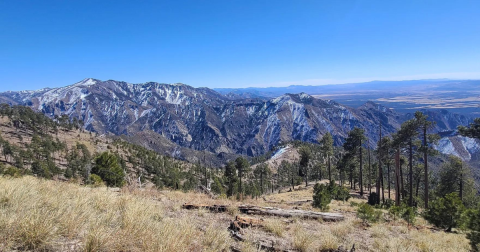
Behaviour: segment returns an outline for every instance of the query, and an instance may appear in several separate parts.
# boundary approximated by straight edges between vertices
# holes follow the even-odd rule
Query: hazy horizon
[[[212,87],[198,86],[192,85],[188,83],[183,83],[179,82],[169,83],[158,81],[149,81],[137,83],[121,80],[111,78],[103,80],[97,78],[89,77],[76,82],[58,86],[48,86],[36,89],[23,89],[19,90],[11,89],[6,89],[4,90],[0,89],[0,93],[3,92],[35,91],[45,89],[52,89],[64,87],[76,84],[84,80],[91,79],[95,79],[101,81],[106,81],[111,80],[118,81],[122,81],[126,82],[130,84],[142,84],[152,82],[163,84],[182,84],[194,87],[195,88],[225,89],[255,89],[282,88],[298,86],[312,87],[321,86],[345,85],[352,84],[359,84],[377,82],[398,82],[421,81],[453,81],[457,80],[461,81],[474,80],[480,80],[480,78],[463,79],[459,78],[446,78],[406,79],[377,79],[369,80],[354,82],[330,83],[322,84],[309,84],[301,83],[295,84],[293,83],[289,85],[257,86],[235,87]],[[315,80],[308,80],[304,82],[313,81],[317,81]],[[284,83],[288,84],[288,82]]]

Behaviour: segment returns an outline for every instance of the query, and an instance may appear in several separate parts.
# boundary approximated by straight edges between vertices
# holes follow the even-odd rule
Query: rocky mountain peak
[[[102,81],[96,79],[90,78],[85,78],[87,79],[83,79],[83,80],[72,85],[70,86],[81,86],[88,87],[96,84]]]

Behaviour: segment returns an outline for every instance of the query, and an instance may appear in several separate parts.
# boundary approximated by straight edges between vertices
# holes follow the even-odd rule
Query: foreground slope
[[[161,191],[126,187],[119,190],[85,187],[74,184],[38,179],[29,176],[20,178],[0,177],[0,250],[5,251],[184,251],[228,251],[232,248],[248,251],[257,251],[255,245],[257,241],[266,241],[286,249],[301,251],[329,251],[340,246],[351,247],[354,243],[357,251],[468,251],[469,245],[463,234],[447,233],[430,229],[423,220],[418,219],[415,227],[407,227],[405,223],[391,220],[369,226],[364,224],[355,217],[355,208],[350,205],[361,201],[353,198],[348,202],[333,201],[330,205],[331,211],[342,213],[347,217],[343,222],[322,222],[311,220],[262,217],[265,223],[264,227],[245,228],[246,242],[240,242],[231,238],[227,228],[232,220],[238,215],[233,206],[245,203],[286,208],[293,208],[287,204],[289,200],[311,199],[312,189],[303,190],[268,196],[268,200],[285,201],[285,203],[269,203],[262,200],[248,200],[240,202],[223,199],[211,199],[202,194],[173,191]],[[186,210],[181,207],[183,203],[202,204],[222,204],[231,206],[226,213],[214,213],[203,210]],[[297,208],[311,210],[311,206],[307,204]]]

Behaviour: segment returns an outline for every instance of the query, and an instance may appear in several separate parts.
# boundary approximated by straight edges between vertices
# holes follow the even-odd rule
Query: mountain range
[[[316,96],[305,93],[287,93],[272,97],[260,95],[246,96],[238,92],[220,92],[207,88],[196,88],[183,84],[164,84],[153,82],[134,84],[121,81],[109,80],[105,81],[89,78],[72,85],[59,88],[46,88],[34,91],[11,91],[0,93],[0,103],[27,105],[51,117],[66,115],[83,121],[85,129],[102,134],[122,135],[128,140],[152,149],[193,162],[198,161],[203,156],[220,163],[237,155],[259,156],[265,153],[278,144],[294,140],[317,142],[327,131],[333,134],[335,145],[340,145],[350,130],[356,127],[364,128],[370,146],[374,147],[379,138],[380,122],[384,136],[395,132],[403,121],[412,118],[413,113],[401,113],[374,102],[368,101],[357,107],[346,106],[330,99],[321,99]],[[469,116],[451,113],[446,110],[423,110],[436,124],[434,132],[454,131],[458,125],[467,125],[473,118]]]
[[[428,80],[381,81],[375,81],[360,83],[311,86],[294,85],[286,87],[250,88],[217,88],[215,90],[225,95],[233,97],[263,97],[272,98],[287,93],[296,93],[305,92],[318,98],[327,99],[332,99],[344,105],[357,107],[368,101],[373,101],[388,107],[393,107],[399,112],[408,113],[420,109],[438,110],[443,109],[447,109],[452,112],[468,115],[475,114],[480,115],[480,80],[426,79]]]

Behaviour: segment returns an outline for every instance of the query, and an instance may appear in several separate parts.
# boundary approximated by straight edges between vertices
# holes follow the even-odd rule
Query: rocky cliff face
[[[327,132],[331,132],[336,144],[340,144],[354,126],[364,128],[373,147],[378,139],[379,122],[381,122],[383,135],[392,134],[409,115],[398,114],[394,110],[369,102],[358,108],[351,108],[332,101],[317,99],[307,94],[286,94],[273,99],[251,98],[244,99],[232,96],[224,96],[208,88],[195,88],[182,84],[161,84],[157,83],[133,84],[114,80],[105,81],[86,79],[80,82],[66,87],[33,91],[9,92],[0,93],[0,102],[27,105],[52,117],[64,114],[83,120],[86,129],[102,133],[124,134],[134,136],[146,130],[160,135],[165,139],[180,147],[220,154],[245,154],[253,156],[263,154],[278,143],[293,140],[316,142]],[[463,116],[454,116],[448,113],[444,115],[432,111],[431,117],[437,121],[437,130],[446,130],[455,128],[458,124],[466,124],[469,119]]]

